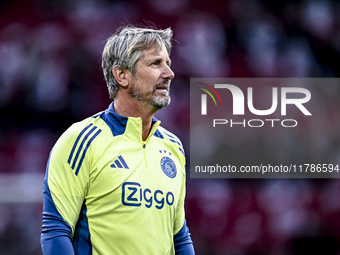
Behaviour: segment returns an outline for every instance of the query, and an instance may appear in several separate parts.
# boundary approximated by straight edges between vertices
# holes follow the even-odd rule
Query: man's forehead
[[[154,45],[142,51],[143,55],[143,57],[163,57],[163,54],[166,58],[170,58],[169,57],[168,53],[164,45],[159,46],[158,44],[154,44]]]

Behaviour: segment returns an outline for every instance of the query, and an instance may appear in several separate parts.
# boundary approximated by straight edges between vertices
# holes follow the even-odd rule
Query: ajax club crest
[[[176,176],[177,172],[176,166],[173,160],[170,158],[166,156],[164,156],[163,158],[162,156],[160,163],[162,170],[168,177],[173,178]]]

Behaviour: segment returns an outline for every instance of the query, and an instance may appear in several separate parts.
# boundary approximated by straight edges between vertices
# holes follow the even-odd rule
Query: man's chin
[[[169,96],[165,96],[167,97],[158,98],[160,97],[154,98],[153,99],[153,107],[157,108],[155,109],[160,109],[170,104],[171,100],[171,97]]]

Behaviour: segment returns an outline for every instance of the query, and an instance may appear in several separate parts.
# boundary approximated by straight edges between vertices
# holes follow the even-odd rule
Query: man
[[[105,254],[109,255],[118,254],[153,254],[157,255],[170,254],[194,254],[193,246],[184,216],[185,178],[185,160],[183,148],[178,138],[170,132],[159,126],[160,122],[153,117],[156,111],[170,103],[170,82],[175,77],[170,67],[170,57],[172,32],[170,28],[163,30],[129,27],[118,30],[106,43],[102,57],[102,67],[110,95],[114,100],[107,110],[73,125],[61,136],[53,148],[47,166],[44,189],[44,202],[43,223],[41,239],[43,254]]]

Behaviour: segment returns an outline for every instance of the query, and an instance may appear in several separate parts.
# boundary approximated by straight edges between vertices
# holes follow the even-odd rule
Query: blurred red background
[[[73,123],[105,109],[110,102],[104,79],[101,70],[101,53],[105,41],[119,26],[130,23],[136,25],[155,24],[158,28],[173,27],[174,39],[171,57],[176,76],[172,84],[172,104],[156,114],[165,127],[179,136],[189,156],[189,95],[190,77],[340,77],[340,2],[333,0],[291,0],[287,1],[249,0],[205,0],[145,0],[116,1],[112,0],[30,0],[1,0],[0,5],[0,226],[0,254],[40,254],[40,236],[42,212],[42,183],[49,151],[62,132]],[[324,180],[290,180],[286,179],[254,180],[191,180],[188,175],[187,188],[186,213],[197,255],[227,255],[339,254],[340,230],[340,181],[336,179]],[[340,161],[339,131],[335,128],[340,124],[340,116],[332,116],[332,110],[338,103],[330,101],[326,108],[330,115],[319,121],[329,130],[324,138],[316,136],[313,154],[328,153],[336,163]],[[340,87],[331,87],[323,91],[339,99]]]

